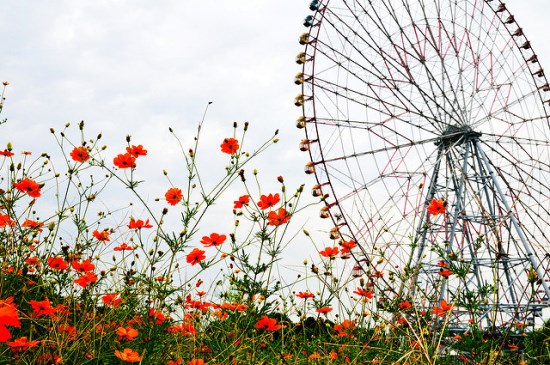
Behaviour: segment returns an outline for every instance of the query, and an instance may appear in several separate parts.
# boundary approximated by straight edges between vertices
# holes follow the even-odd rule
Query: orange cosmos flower
[[[33,310],[32,316],[35,317],[39,317],[45,315],[49,316],[53,318],[55,317],[55,315],[56,311],[54,307],[51,307],[51,303],[50,303],[49,299],[46,298],[45,300],[39,301],[32,300],[28,303],[32,306]]]
[[[173,187],[168,190],[165,195],[165,198],[168,203],[173,206],[180,202],[183,199],[182,190],[178,188]]]
[[[49,257],[48,260],[48,266],[53,269],[59,271],[68,269],[69,265],[67,261],[66,261],[61,257]]]
[[[438,275],[442,276],[446,278],[447,278],[454,273],[451,270],[447,269],[440,269],[440,272],[439,270]]]
[[[447,261],[442,260],[438,262],[437,265],[437,266],[442,267],[449,267],[449,263],[445,262]]]
[[[237,139],[233,138],[225,138],[220,146],[221,147],[221,151],[228,154],[233,155],[237,152],[239,148],[239,144]]]
[[[110,240],[109,235],[110,237],[110,232],[107,230],[100,231],[96,230],[95,229],[92,233],[93,237],[102,242],[109,242]]]
[[[27,228],[34,229],[32,230],[37,230],[40,232],[44,231],[40,228],[44,226],[44,223],[28,219],[25,219],[24,224],[23,222],[22,227]]]
[[[287,223],[290,219],[290,215],[288,211],[287,212],[284,208],[280,208],[276,211],[278,212],[272,211],[270,211],[267,218],[268,220],[268,224],[272,226],[279,226]]]
[[[348,241],[343,241],[341,244],[342,248],[341,249],[341,253],[344,254],[351,252],[352,249],[356,247],[356,243],[352,240]]]
[[[122,169],[125,168],[135,168],[136,166],[135,162],[136,158],[131,155],[130,153],[125,153],[127,154],[120,154],[115,157],[113,161],[113,164],[117,167]]]
[[[138,352],[135,351],[129,348],[125,348],[123,351],[115,350],[114,353],[116,357],[123,361],[131,363],[138,362],[140,362],[142,359]]]
[[[113,307],[116,307],[121,303],[122,299],[123,298],[118,297],[118,294],[114,293],[110,293],[103,295],[102,298],[101,298],[105,305]]]
[[[307,292],[299,292],[296,296],[303,299],[314,298],[315,295],[313,293]]]
[[[323,314],[326,314],[332,311],[333,309],[329,307],[323,307],[315,309],[315,312]]]
[[[126,150],[132,157],[137,158],[141,156],[146,156],[148,151],[144,149],[142,145],[136,145],[138,146],[133,145],[130,147],[126,147]]]
[[[368,291],[363,288],[358,287],[353,293],[366,298],[367,299],[372,299],[373,295],[373,293],[372,291]]]
[[[126,326],[128,327],[121,327],[117,328],[116,333],[118,335],[118,339],[119,341],[123,339],[129,340],[131,341],[133,340],[138,336],[139,332],[131,326]]]
[[[14,352],[24,351],[30,348],[37,347],[39,343],[39,341],[27,341],[27,337],[23,335],[23,337],[18,338],[11,342],[6,343],[12,350]]]
[[[255,325],[256,328],[259,329],[263,328],[268,331],[273,331],[277,330],[281,328],[281,325],[278,325],[276,319],[272,319],[265,315],[261,317],[261,318]]]
[[[84,289],[88,284],[95,282],[97,282],[98,278],[93,272],[88,272],[84,274],[79,276],[78,278],[73,281]]]
[[[400,310],[404,310],[408,309],[412,306],[410,302],[406,300],[401,302],[398,305]]]
[[[342,323],[334,325],[334,330],[338,332],[338,337],[346,337],[350,336],[350,332],[352,332],[356,327],[356,325],[354,321],[345,319]]]
[[[129,251],[133,250],[133,247],[128,245],[127,243],[122,243],[122,244],[113,248],[114,251],[122,251],[129,250]]]
[[[149,223],[149,219],[148,219],[144,222],[143,220],[139,219],[136,221],[132,216],[128,225],[128,228],[133,229],[150,228],[154,227],[150,224]]]
[[[168,365],[178,365],[182,364],[183,359],[181,358],[176,359],[178,360],[169,360],[167,364]]]
[[[186,257],[186,261],[192,265],[194,265],[201,262],[202,261],[206,258],[205,253],[206,252],[197,248],[194,248]]]
[[[275,194],[263,195],[260,196],[260,200],[257,204],[260,209],[265,210],[270,208],[277,204],[280,200],[280,197],[278,193]]]
[[[24,260],[25,264],[26,263],[30,266],[34,266],[38,267],[40,264],[40,262],[37,257],[33,256],[31,256]]]
[[[321,256],[332,258],[334,258],[339,252],[339,248],[337,247],[326,247],[324,250],[319,252]]]
[[[11,217],[7,214],[1,214],[0,212],[0,228],[2,228],[8,226],[14,226],[16,222],[10,218]]]
[[[432,199],[427,209],[429,214],[433,215],[437,215],[445,213],[446,206],[447,204],[445,200],[441,199]]]
[[[234,201],[234,209],[241,209],[244,205],[248,205],[250,200],[250,196],[248,195],[243,195],[238,198],[238,200]]]
[[[91,261],[89,258],[79,263],[77,260],[71,262],[71,266],[78,272],[84,273],[93,271],[95,267],[95,265],[91,263]]]
[[[19,182],[14,182],[13,185],[16,189],[28,195],[33,198],[37,198],[41,196],[40,187],[40,186],[37,182],[33,180],[28,178],[25,178]]]
[[[155,324],[160,325],[158,324],[162,324],[166,319],[166,316],[163,314],[161,310],[156,310],[150,307],[149,316],[155,320]]]
[[[6,326],[20,327],[21,325],[18,315],[18,313],[12,297],[8,297],[8,298],[4,300],[0,300],[0,343],[5,342],[11,338],[11,335]]]
[[[213,233],[209,235],[211,236],[203,236],[201,241],[200,242],[206,247],[217,246],[221,245],[225,242],[226,238],[226,235],[222,234],[220,235],[216,233]]]
[[[89,153],[86,147],[82,146],[78,146],[80,147],[75,147],[70,154],[70,157],[75,161],[81,163],[87,161],[90,157]]]
[[[441,300],[440,305],[439,307],[434,306],[432,309],[432,312],[436,315],[440,317],[444,317],[448,311],[449,311],[453,308],[453,304],[449,304],[445,301],[447,300]]]
[[[189,360],[188,365],[207,365],[207,363],[202,359],[194,359],[190,361]]]

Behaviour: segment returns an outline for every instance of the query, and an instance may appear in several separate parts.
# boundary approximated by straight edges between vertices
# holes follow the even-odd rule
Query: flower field
[[[83,122],[50,133],[58,148],[47,152],[23,151],[8,143],[0,152],[0,364],[164,364],[169,365],[278,364],[546,364],[550,358],[550,326],[532,331],[520,322],[497,336],[471,325],[467,330],[456,332],[446,324],[456,303],[440,300],[427,311],[418,307],[412,297],[385,297],[373,282],[385,273],[370,272],[353,259],[358,244],[340,239],[335,231],[331,233],[331,244],[316,244],[307,229],[290,228],[311,203],[303,203],[304,185],[289,190],[282,176],[277,177],[278,191],[262,191],[261,176],[254,170],[253,161],[278,141],[276,133],[263,143],[248,148],[249,123],[236,124],[216,146],[201,146],[202,121],[194,138],[179,142],[185,179],[172,179],[170,171],[163,170],[164,187],[146,185],[139,164],[148,157],[147,141],[134,141],[128,135],[122,147],[103,147],[100,135],[90,138]],[[297,237],[310,243],[317,259],[303,258],[303,265],[295,270],[295,277],[282,277],[279,271],[287,248]],[[210,223],[214,205],[233,192],[225,216],[214,219],[228,221],[233,230],[223,231]],[[217,173],[201,169],[198,157],[203,149],[225,160],[225,168]],[[445,212],[445,201],[434,199],[426,209],[435,218]],[[442,260],[439,273],[442,281],[454,274],[453,268]],[[204,171],[220,177],[214,184],[203,175]],[[120,196],[128,197],[132,204],[121,204]],[[178,141],[174,131],[168,131]]]

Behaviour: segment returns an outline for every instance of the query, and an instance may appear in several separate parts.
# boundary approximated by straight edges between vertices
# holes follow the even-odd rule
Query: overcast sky
[[[304,134],[293,126],[300,110],[293,105],[293,98],[299,91],[292,79],[300,67],[294,63],[295,55],[304,48],[298,44],[298,36],[306,30],[301,23],[309,13],[309,0],[233,0],[229,1],[179,0],[166,1],[122,0],[73,1],[50,0],[5,2],[0,15],[2,50],[0,54],[0,79],[10,82],[3,114],[10,122],[0,128],[0,146],[11,140],[17,150],[46,151],[56,150],[48,131],[51,126],[59,130],[67,122],[86,121],[91,137],[103,131],[111,155],[123,148],[125,134],[133,134],[134,142],[144,144],[151,152],[153,180],[160,176],[161,169],[173,165],[178,153],[167,130],[170,125],[187,142],[208,101],[213,101],[207,117],[205,142],[217,147],[222,139],[230,133],[232,122],[251,121],[250,136],[260,141],[269,137],[275,129],[280,129],[281,142],[255,165],[271,168],[262,177],[273,181],[277,175],[284,175],[292,188],[305,181],[310,188],[315,179],[302,173],[308,156],[298,151],[297,144]],[[549,0],[508,0],[507,5],[531,42],[543,67],[550,67],[549,27],[550,5]]]

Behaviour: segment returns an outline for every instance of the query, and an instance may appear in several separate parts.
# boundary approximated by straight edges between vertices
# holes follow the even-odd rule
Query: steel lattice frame
[[[442,299],[460,301],[463,305],[455,311],[457,322],[475,318],[480,324],[491,325],[520,321],[548,304],[550,253],[550,153],[549,86],[537,57],[514,17],[502,2],[489,0],[327,0],[311,2],[312,13],[304,23],[310,30],[299,39],[306,49],[296,59],[304,68],[295,80],[303,89],[294,102],[304,110],[297,124],[307,132],[300,149],[309,151],[311,162],[306,167],[306,173],[315,173],[318,182],[313,195],[325,195],[327,204],[320,215],[332,219],[342,239],[356,241],[369,264],[365,271],[384,297],[413,296],[416,302],[428,307]],[[448,208],[443,216],[429,216],[425,209],[433,198],[445,199]],[[447,264],[454,274],[446,278],[439,273]]]

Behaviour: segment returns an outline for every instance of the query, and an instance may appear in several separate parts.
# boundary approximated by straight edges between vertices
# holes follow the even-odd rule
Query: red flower
[[[47,298],[41,301],[36,301],[32,300],[28,303],[32,306],[33,310],[32,316],[35,317],[39,317],[43,315],[47,315],[53,318],[55,317],[56,311],[54,307],[51,307],[51,303],[50,302]]]
[[[320,307],[322,308],[318,308],[315,310],[317,313],[326,314],[332,311],[333,309],[329,307]]]
[[[408,301],[407,300],[400,302],[398,305],[400,310],[405,310],[410,308],[411,307],[411,303]]]
[[[83,288],[84,288],[90,283],[97,282],[98,278],[93,272],[88,272],[84,274],[75,279],[74,282]]]
[[[350,333],[356,328],[356,325],[354,321],[345,319],[342,323],[334,325],[334,330],[338,332],[338,337],[347,337],[351,335]]]
[[[80,263],[76,260],[71,262],[71,266],[78,272],[84,273],[93,271],[95,267],[95,265],[91,263],[91,259],[86,259]]]
[[[181,201],[183,199],[182,190],[178,188],[173,187],[168,190],[165,194],[166,201],[171,205],[175,205]]]
[[[41,194],[40,189],[41,189],[39,184],[33,180],[28,178],[25,178],[19,182],[14,182],[13,185],[16,189],[27,194],[28,195],[33,198],[37,198],[41,196]]]
[[[89,153],[86,147],[82,146],[78,146],[80,147],[75,147],[70,154],[70,157],[75,161],[81,163],[87,161],[90,157]]]
[[[15,154],[10,151],[6,149],[3,150],[5,151],[0,151],[0,155],[7,156],[5,157],[10,157],[14,155]]]
[[[446,206],[447,204],[445,200],[441,199],[432,199],[427,209],[428,213],[432,215],[437,215],[445,213]]]
[[[334,257],[339,253],[339,248],[337,247],[326,247],[324,250],[319,252],[321,256],[333,258]]]
[[[110,237],[110,232],[107,230],[100,231],[96,230],[95,229],[92,233],[93,237],[95,237],[98,241],[105,242],[109,242],[110,240],[109,235]]]
[[[115,350],[114,353],[116,357],[123,361],[132,363],[136,362],[140,362],[142,360],[138,352],[135,351],[129,348],[125,348],[123,351]]]
[[[244,205],[248,205],[250,200],[250,196],[248,195],[243,195],[238,198],[238,200],[234,201],[234,209],[241,209]]]
[[[225,234],[220,235],[216,233],[213,233],[209,236],[203,236],[201,241],[200,241],[205,247],[218,246],[223,244],[224,243],[226,239],[226,235],[223,235]]]
[[[189,360],[188,365],[207,365],[207,363],[202,359],[194,359],[190,361]]]
[[[133,229],[150,228],[154,227],[150,224],[149,223],[149,219],[148,219],[144,222],[143,220],[139,219],[136,221],[132,216],[128,225],[128,228]]]
[[[177,360],[169,360],[167,364],[168,365],[178,365],[182,364],[182,358],[178,358]]]
[[[358,287],[353,293],[366,298],[367,299],[372,299],[373,295],[373,293],[372,291],[368,291],[363,288]]]
[[[270,211],[267,218],[269,222],[268,224],[274,226],[280,226],[280,225],[288,223],[290,219],[290,214],[284,208],[280,208],[276,211],[278,212],[272,211]]]
[[[280,197],[278,193],[274,194],[276,195],[271,194],[267,195],[262,195],[260,196],[260,200],[257,204],[259,208],[263,210],[268,209],[279,203],[280,199]]]
[[[448,311],[450,311],[453,307],[453,305],[446,302],[446,300],[441,300],[440,305],[439,307],[434,306],[432,309],[432,312],[436,315],[440,317],[444,317]]]
[[[38,267],[40,264],[40,262],[37,257],[33,256],[31,256],[24,260],[25,264],[26,263],[30,266],[34,266]]]
[[[202,261],[206,258],[205,253],[206,252],[197,248],[194,248],[186,257],[186,261],[192,265],[194,265],[201,262]]]
[[[16,305],[12,303],[14,298],[10,297],[4,300],[0,300],[0,343],[6,341],[12,337],[6,326],[20,327],[21,325],[17,312]]]
[[[22,227],[26,228],[30,228],[34,230],[38,230],[40,232],[44,231],[40,228],[44,226],[44,223],[28,219],[25,219],[24,224],[23,222]]]
[[[101,297],[103,298],[101,298],[105,305],[113,307],[116,307],[121,303],[122,299],[123,298],[118,297],[118,294],[114,293],[109,293],[111,294],[106,294]]]
[[[15,221],[11,219],[9,215],[7,214],[1,214],[0,212],[0,228],[2,228],[8,226],[13,226],[15,225]]]
[[[265,315],[261,317],[261,318],[255,325],[256,328],[259,329],[263,328],[268,331],[273,331],[277,330],[281,328],[281,325],[278,325],[276,319],[272,319]]]
[[[125,153],[127,154],[120,154],[115,157],[113,161],[113,164],[117,167],[122,169],[125,168],[135,168],[136,166],[135,161],[136,159],[129,153]]]
[[[451,275],[453,274],[451,270],[447,269],[440,269],[440,272],[439,270],[438,275],[442,276],[446,278],[447,278]]]
[[[121,327],[117,328],[116,333],[118,336],[118,341],[120,341],[124,339],[132,341],[133,340],[138,336],[139,332],[131,326],[126,326],[128,327]]]
[[[121,245],[114,247],[113,251],[120,251],[129,250],[129,251],[133,250],[133,247],[128,245],[127,243],[122,243]]]
[[[303,299],[314,298],[315,295],[313,293],[307,292],[299,292],[296,296]]]
[[[23,337],[18,338],[11,342],[7,342],[7,345],[11,348],[13,352],[24,351],[28,349],[29,348],[37,347],[39,343],[39,341],[27,341],[27,337],[23,335]]]
[[[132,157],[137,158],[141,156],[146,156],[148,151],[144,149],[142,145],[138,145],[138,146],[133,145],[130,147],[126,147],[126,150]]]
[[[68,269],[69,265],[67,261],[66,261],[61,257],[49,257],[48,260],[48,266],[53,269],[59,271]]]
[[[220,146],[221,147],[221,151],[228,154],[233,155],[238,152],[239,146],[238,142],[239,141],[234,138],[225,138]]]
[[[155,320],[155,324],[159,325],[163,323],[166,319],[166,317],[162,312],[161,310],[156,310],[152,308],[150,308],[149,315],[149,317],[151,317]]]
[[[341,253],[344,254],[351,252],[352,249],[356,247],[356,243],[352,240],[348,241],[343,241],[341,244],[342,248],[341,249]]]
[[[449,265],[446,261],[442,260],[438,262],[437,265],[437,266],[442,267],[449,267]]]

